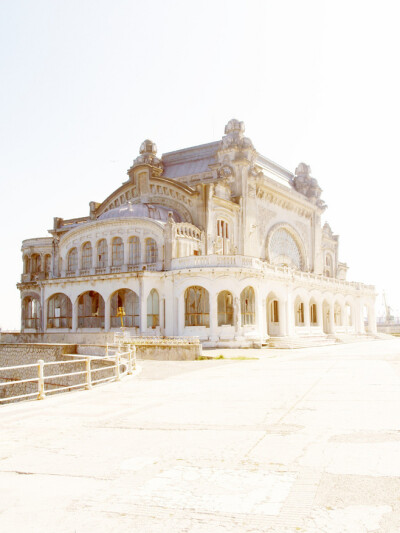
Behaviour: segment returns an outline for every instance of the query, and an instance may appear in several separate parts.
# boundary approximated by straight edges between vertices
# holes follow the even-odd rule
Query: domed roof
[[[117,218],[148,218],[161,221],[162,222],[166,222],[168,218],[168,214],[171,212],[175,222],[181,222],[182,220],[180,215],[174,210],[164,206],[153,204],[143,203],[133,204],[129,202],[118,207],[109,210],[99,216],[98,220],[103,220]]]

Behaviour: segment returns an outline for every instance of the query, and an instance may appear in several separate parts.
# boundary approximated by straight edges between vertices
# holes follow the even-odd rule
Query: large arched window
[[[298,298],[297,298],[294,305],[295,319],[295,325],[298,326],[304,326],[305,324],[304,303]]]
[[[92,246],[90,242],[85,242],[82,248],[82,269],[88,269],[92,268]]]
[[[159,326],[159,296],[157,290],[152,289],[147,299],[147,328],[153,328]]]
[[[98,242],[97,247],[97,267],[102,268],[104,268],[108,266],[108,248],[106,239],[102,239]]]
[[[140,321],[139,298],[137,294],[131,290],[127,289],[120,289],[112,295],[110,306],[111,304],[111,311],[110,315],[111,327],[116,328],[121,327],[121,312],[122,314],[122,322],[124,327],[140,327]]]
[[[227,291],[221,291],[218,295],[217,301],[218,309],[218,326],[227,325],[234,325],[234,316],[233,297],[231,292]]]
[[[303,268],[303,258],[298,244],[290,232],[284,228],[278,228],[273,233],[269,240],[268,255],[270,263],[281,266],[285,266],[302,270]]]
[[[39,297],[28,296],[24,298],[22,307],[23,315],[22,313],[23,322],[22,327],[28,329],[39,329],[40,325],[40,306]]]
[[[254,289],[248,285],[242,292],[240,297],[241,305],[241,314],[242,326],[251,325],[255,325],[255,296]]]
[[[342,312],[341,307],[339,303],[335,303],[334,308],[334,322],[336,326],[342,326]]]
[[[135,236],[130,236],[129,239],[128,243],[129,247],[129,264],[132,265],[136,265],[140,263],[140,241],[139,237]]]
[[[50,297],[48,301],[47,328],[71,328],[72,324],[72,304],[70,299],[65,294],[59,293]]]
[[[124,245],[122,239],[119,237],[115,237],[112,242],[112,265],[115,266],[119,266],[123,265],[124,261]]]
[[[78,263],[78,253],[76,248],[73,248],[69,251],[68,256],[67,265],[68,271],[73,271],[74,273],[77,269]]]
[[[145,242],[145,262],[148,263],[156,263],[158,259],[158,254],[157,245],[155,240],[151,238],[147,238]]]
[[[207,290],[199,286],[193,286],[186,289],[184,298],[185,300],[185,326],[202,326],[209,327],[209,295]]]
[[[102,296],[95,291],[88,291],[78,297],[78,328],[104,328],[104,300]]]
[[[311,301],[310,304],[310,323],[312,326],[316,326],[318,322],[317,311],[317,304],[313,301]]]

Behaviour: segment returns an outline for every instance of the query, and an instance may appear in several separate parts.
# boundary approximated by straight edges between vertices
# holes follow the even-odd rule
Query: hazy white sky
[[[157,142],[159,153],[220,139],[228,119],[235,117],[245,122],[247,134],[261,153],[292,171],[301,160],[310,164],[329,207],[324,217],[340,237],[340,259],[350,264],[349,279],[375,284],[378,290],[386,289],[391,305],[400,309],[399,262],[399,151],[400,95],[399,62],[400,41],[398,1],[252,0],[177,1],[173,0],[0,0],[0,156],[1,216],[0,327],[18,329],[20,316],[19,293],[15,286],[22,272],[21,240],[46,235],[54,216],[69,218],[88,215],[90,200],[101,201],[126,180],[126,171],[136,156],[142,139],[149,138]]]

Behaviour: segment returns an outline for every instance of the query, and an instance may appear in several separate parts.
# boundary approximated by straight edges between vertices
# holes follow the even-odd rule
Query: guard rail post
[[[136,345],[132,345],[133,364],[133,370],[136,371]]]
[[[128,349],[128,369],[127,373],[128,375],[132,375],[133,374],[132,365],[132,353],[131,346],[129,346]]]
[[[45,399],[44,378],[44,360],[38,360],[38,400],[42,400]]]
[[[120,355],[118,352],[115,357],[116,365],[115,376],[116,374],[116,381],[120,381],[121,380],[120,375]]]
[[[88,390],[92,389],[91,369],[91,358],[87,356],[85,364],[86,366],[86,383],[85,387],[87,391]]]

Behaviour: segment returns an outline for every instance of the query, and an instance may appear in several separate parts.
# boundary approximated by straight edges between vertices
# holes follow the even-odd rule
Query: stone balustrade
[[[293,281],[297,280],[312,284],[323,284],[325,287],[330,286],[335,289],[342,288],[352,288],[357,290],[370,291],[376,290],[373,285],[367,285],[357,282],[351,282],[328,277],[308,272],[297,271],[287,267],[275,266],[256,258],[238,255],[214,255],[192,256],[173,259],[171,265],[171,270],[178,270],[190,268],[214,268],[246,268],[255,269],[279,278]]]
[[[184,222],[182,223],[176,223],[175,228],[175,233],[177,237],[186,237],[198,240],[201,240],[201,230],[200,230],[195,226],[194,225],[189,223]]]

